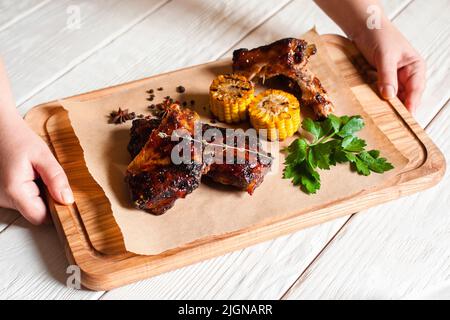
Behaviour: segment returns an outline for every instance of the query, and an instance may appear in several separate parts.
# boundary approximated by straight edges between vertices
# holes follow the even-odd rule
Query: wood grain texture
[[[109,298],[118,299],[131,297],[152,298],[190,298],[191,296],[205,298],[254,298],[265,297],[275,299],[279,298],[289,287],[294,274],[300,274],[312,259],[331,238],[322,237],[323,233],[333,235],[333,230],[339,230],[344,219],[339,219],[313,228],[315,232],[309,232],[309,229],[296,232],[296,236],[307,235],[300,241],[296,241],[291,238],[283,237],[273,241],[281,241],[285,238],[284,244],[278,246],[283,250],[273,253],[272,241],[266,242],[268,255],[279,255],[281,264],[274,265],[273,261],[264,259],[255,259],[256,255],[249,254],[253,248],[245,249],[241,256],[247,257],[238,263],[230,264],[221,258],[216,258],[212,261],[219,260],[218,264],[213,264],[205,262],[196,267],[188,267],[128,286],[110,291],[102,298]],[[300,32],[305,32],[315,25],[319,32],[341,33],[338,27],[329,19],[325,16],[321,10],[307,1],[293,1],[266,22],[254,30],[246,37],[227,52],[224,56],[230,56],[233,50],[240,47],[253,47],[265,42],[273,41],[282,36],[295,36]],[[392,19],[412,1],[383,1],[387,14]],[[299,260],[300,266],[297,270],[286,262]],[[222,281],[222,274],[239,274],[239,277],[226,277]],[[218,279],[216,285],[210,285],[214,279]],[[212,267],[200,268],[204,264]],[[254,266],[247,270],[246,265]],[[281,273],[280,270],[290,270]],[[246,269],[245,275],[241,270]],[[289,251],[289,256],[284,252]]]
[[[268,253],[273,256],[272,250],[276,249],[279,256],[284,256],[286,264],[279,264],[275,267],[273,261],[268,261],[259,255],[242,253],[238,264],[229,263],[221,257],[210,261],[218,261],[213,269],[189,267],[127,287],[114,290],[108,293],[106,297],[112,294],[116,298],[126,298],[139,291],[141,297],[158,297],[157,290],[162,287],[166,289],[164,297],[183,297],[188,298],[192,295],[204,297],[258,297],[258,293],[275,298],[280,297],[289,285],[290,280],[294,274],[300,274],[315,252],[319,252],[328,239],[322,238],[321,234],[333,233],[340,228],[341,222],[337,220],[314,228],[315,232],[300,231],[296,235],[307,234],[304,238],[289,238],[281,244],[271,246],[272,241],[266,242]],[[125,40],[121,46],[117,46],[111,51],[100,49],[99,54],[95,54],[80,63],[79,67],[74,68],[22,105],[22,112],[39,103],[57,98],[108,85],[110,80],[114,78],[118,69],[125,74],[122,80],[131,80],[136,69],[134,58],[139,56],[127,54],[127,59],[115,59],[113,69],[107,66],[96,68],[97,65],[102,66],[102,60],[121,55],[125,49],[129,51]],[[250,34],[248,38],[253,38],[255,45],[260,44],[262,36],[275,30],[286,30],[284,35],[295,35],[310,28],[310,8],[314,6],[310,0],[292,2],[298,6],[288,6],[275,15],[267,22]],[[443,27],[433,23],[437,16],[442,17],[438,11],[433,17],[431,4],[427,10],[409,13],[400,28],[405,33],[419,23],[413,34],[418,40],[412,43],[422,52],[430,52],[431,48],[436,48],[435,55],[440,56],[446,54],[439,51],[441,42],[446,40],[445,36],[437,38],[432,36],[420,37],[426,31],[428,35],[439,34]],[[162,59],[149,60],[143,67],[151,72],[156,64],[161,64],[161,72],[171,69],[170,60],[166,62]],[[410,1],[389,1],[383,1],[393,9],[387,13],[392,17]],[[430,73],[428,90],[435,90],[439,94],[445,93],[438,81],[433,81],[435,73]],[[140,39],[144,43],[147,35],[134,29],[128,31],[130,38]],[[62,294],[58,287],[45,285],[53,277],[41,275],[42,285],[50,291],[55,290]],[[283,272],[284,277],[278,277],[278,284],[271,285],[273,277],[281,269],[288,269],[293,273]],[[316,16],[315,21],[320,31],[329,31],[320,27],[323,22],[330,21],[325,16]],[[21,275],[24,284],[35,276],[31,267],[27,272]],[[217,285],[209,282],[220,278],[224,274],[239,274],[239,277],[228,276],[225,281],[217,281]],[[18,247],[30,245],[26,240],[19,237],[15,240]],[[156,42],[151,44],[161,48],[161,56],[165,56],[170,51]],[[298,270],[289,267],[289,263],[302,260],[303,254],[305,260],[299,264]],[[167,32],[160,25],[154,25],[152,31]],[[203,49],[214,51],[220,40]],[[185,63],[189,64],[189,50],[184,50],[186,57]],[[432,109],[430,113],[425,112],[427,117],[432,117],[436,109]],[[203,17],[208,18],[208,12],[199,11]],[[169,11],[168,18],[177,19],[176,15],[171,16]],[[65,263],[54,268],[64,268]],[[242,274],[239,270],[244,269],[248,271]],[[230,29],[222,32],[231,32],[236,29]],[[250,247],[244,252],[253,252]],[[23,257],[17,257],[16,264]],[[408,19],[417,15],[418,19]],[[198,27],[208,28],[206,24]],[[432,27],[426,29],[428,22]],[[285,256],[282,250],[289,252]],[[336,27],[332,32],[339,32]],[[212,18],[218,16],[211,13]],[[320,12],[316,7],[313,11]],[[85,32],[87,38],[90,32]],[[93,73],[89,70],[99,70]],[[412,6],[415,10],[419,6]],[[176,273],[178,278],[172,277]],[[323,242],[314,240],[323,239]],[[433,42],[435,38],[440,41]],[[439,70],[439,65],[434,66]],[[428,13],[422,16],[422,12]],[[427,106],[424,110],[430,110]]]
[[[445,290],[444,283],[450,281],[450,218],[449,214],[450,202],[450,175],[448,169],[442,182],[435,188],[356,214],[337,237],[287,294],[286,299],[381,299],[424,298],[434,290]],[[430,136],[447,156],[447,164],[449,164],[450,144],[448,137],[450,118],[450,104],[447,105],[426,129]]]
[[[100,48],[111,42],[118,36],[129,29],[163,4],[165,0],[136,0],[131,7],[127,2],[116,0],[78,1],[62,0],[40,7],[34,12],[0,32],[0,51],[8,71],[17,103],[21,103],[78,64]],[[80,15],[80,28],[73,28],[68,25],[70,17],[70,8],[78,8]]]
[[[118,84],[185,67],[203,63],[217,59],[232,46],[259,25],[263,23],[287,4],[288,0],[279,1],[273,0],[260,2],[256,0],[246,1],[219,1],[177,0],[167,4],[116,40],[94,54],[28,101],[19,106],[19,111],[23,114],[33,106],[65,96],[70,96]]]
[[[115,220],[112,214],[110,204],[102,189],[90,174],[86,167],[83,150],[80,145],[71,126],[65,111],[59,111],[46,120],[46,127],[52,148],[58,160],[63,167],[69,179],[70,185],[76,200],[76,208],[78,212],[82,212],[83,226],[89,235],[90,244],[99,252],[105,254],[118,254],[126,252],[125,246],[120,229]],[[84,199],[84,201],[77,201],[80,199]]]
[[[39,227],[31,226],[24,220],[22,219],[0,234],[0,243],[2,243],[2,249],[0,252],[0,273],[3,275],[0,278],[0,299],[96,299],[100,297],[102,293],[77,290],[67,288],[65,284],[67,277],[66,271],[67,261],[65,256],[59,253],[64,249],[58,240],[52,226],[45,226]]]
[[[375,93],[370,98],[378,121],[388,121],[389,130],[383,130],[394,144],[419,144],[412,153],[404,154],[408,159],[416,159],[417,149],[422,148],[425,156],[422,162],[411,168],[401,171],[395,179],[379,188],[361,191],[357,196],[320,207],[307,212],[265,225],[261,225],[214,238],[210,241],[199,242],[195,245],[171,250],[159,255],[151,256],[133,256],[128,254],[103,256],[96,252],[87,239],[92,237],[91,230],[87,229],[88,235],[85,235],[78,217],[80,208],[92,206],[91,193],[86,197],[78,196],[76,207],[63,207],[50,203],[54,219],[59,220],[61,235],[67,242],[70,255],[82,271],[82,281],[85,286],[97,290],[106,290],[136,280],[170,270],[231,251],[322,222],[384,202],[428,187],[436,183],[443,174],[443,157],[396,98],[389,104],[380,100]],[[69,176],[69,180],[81,174],[83,164],[79,164],[74,158],[65,154],[67,142],[64,138],[70,138],[69,132],[60,132],[57,125],[68,121],[62,119],[55,120],[53,115],[48,122],[47,127],[51,142],[59,158],[72,159],[69,163],[61,162]],[[330,48],[329,52],[332,57],[341,50],[347,50],[350,59],[356,50],[347,39],[329,36],[325,38]],[[118,92],[148,80],[143,80],[138,82],[119,86],[111,89],[106,89],[107,93]],[[70,98],[76,100],[94,99],[104,94],[101,90],[84,96]],[[339,68],[347,56],[341,55],[335,57]],[[404,132],[413,131],[414,138],[406,139]],[[405,126],[393,126],[392,122],[403,122]],[[362,83],[353,88],[359,91],[359,87],[369,87]],[[349,68],[348,64],[344,64],[342,68]],[[358,73],[358,69],[354,68],[354,73]],[[410,148],[403,148],[404,153]],[[76,141],[74,134],[72,139]],[[99,212],[94,216],[100,216]],[[352,78],[357,78],[354,74]]]
[[[311,4],[311,0],[297,0],[289,3],[288,5],[266,22],[254,30],[247,36],[227,51],[223,56],[231,56],[233,50],[244,47],[251,48],[258,46],[264,43],[270,43],[284,37],[295,37],[306,32],[314,27],[319,34],[332,34],[345,35],[338,25],[331,20],[318,6]],[[382,3],[387,16],[395,21],[397,16],[412,0],[383,0]]]
[[[180,65],[188,65],[190,60],[207,61],[210,54],[229,49],[228,42],[239,39],[280,9],[283,3],[276,1],[266,2],[253,1],[244,6],[238,5],[237,1],[226,3],[211,3],[204,5],[194,6],[194,11],[189,10],[189,3],[182,1],[187,4],[179,8],[173,6],[170,10],[166,10],[155,20],[153,15],[160,14],[160,10],[151,15],[142,22],[144,26],[132,28],[124,35],[120,36],[117,41],[113,41],[85,60],[78,61],[80,67],[68,70],[67,74],[47,85],[47,89],[37,94],[36,99],[41,102],[105,86],[111,83],[134,79],[133,72],[136,72],[138,62],[144,57],[155,58],[145,61],[149,64],[140,66],[140,72],[152,73],[173,69],[171,65],[177,62],[173,59],[169,59],[173,50],[182,50],[182,60]],[[39,277],[42,286],[47,287],[49,291],[58,291],[61,295],[64,291],[64,284],[55,284],[56,288],[46,284],[52,280],[52,274]],[[186,43],[180,42],[175,39],[170,47],[165,46],[164,34],[169,34],[173,38],[186,36],[193,40]],[[244,25],[238,24],[232,25],[230,21],[224,18],[224,13],[234,15],[238,20],[246,16],[250,18],[249,22]],[[24,273],[21,280],[24,285],[31,279],[35,277],[34,269],[28,269],[29,273]],[[177,26],[167,27],[167,21],[181,21],[184,29],[189,25],[188,33],[184,33],[180,29],[181,24]],[[200,52],[191,53],[186,48],[192,47],[195,42],[204,49]],[[23,112],[36,103],[27,101],[24,105]],[[90,37],[90,31],[84,28],[79,31],[86,37]],[[215,40],[211,42],[206,34],[216,32]],[[63,264],[54,267],[63,269],[68,264],[63,258]],[[148,41],[149,37],[153,39],[155,34],[159,34],[159,40]],[[52,252],[56,255],[64,256],[63,250]],[[117,79],[116,74],[125,74],[123,79]],[[224,44],[220,40],[223,35],[228,39]],[[54,43],[56,51],[62,43]],[[15,257],[10,263],[18,262],[19,257]],[[22,245],[29,246],[28,242],[24,241]],[[19,68],[17,72],[28,72]],[[194,37],[198,33],[202,37]],[[21,242],[17,238],[17,246]],[[157,51],[149,52],[153,48]],[[254,10],[255,6],[260,10]]]
[[[447,16],[444,12],[450,12],[450,2],[446,0],[436,0],[431,3],[424,1],[414,1],[399,14],[394,23],[403,33],[410,42],[421,54],[425,60],[427,65],[427,83],[421,105],[418,110],[416,116],[420,125],[424,127],[429,123],[450,98],[450,90],[445,88],[450,88],[450,24]]]
[[[405,8],[397,17],[394,22],[397,26],[408,38],[411,42],[423,55],[426,60],[428,68],[428,80],[422,105],[415,117],[422,126],[426,126],[434,117],[439,110],[443,107],[446,101],[448,105],[449,91],[442,88],[449,86],[448,81],[450,66],[448,43],[450,31],[448,23],[444,14],[442,14],[450,4],[446,1],[436,1],[430,6],[426,3],[422,1],[414,1]],[[416,214],[420,213],[415,211],[421,209],[411,206],[413,201],[422,201],[422,198],[418,196],[411,199],[407,198],[396,201],[399,203],[398,208],[403,207],[408,208]],[[353,277],[353,269],[349,267],[340,269],[340,277],[344,278],[349,277]],[[420,272],[410,274],[409,282],[412,287],[415,282],[419,283],[421,280]],[[373,250],[381,250],[385,247],[384,243],[379,243],[375,240],[372,241]],[[378,222],[372,222],[372,215],[363,215],[368,221],[362,220],[369,224]],[[399,264],[394,272],[401,273],[401,264]],[[361,223],[359,219],[354,221],[351,219],[348,224]],[[297,297],[295,291],[287,296]],[[429,210],[433,211],[434,205],[430,203]],[[410,248],[412,256],[416,254],[412,247]],[[431,288],[423,288],[425,292],[433,289]],[[385,219],[389,220],[391,216],[385,215]],[[427,198],[426,194],[423,194],[424,202]],[[420,290],[413,295],[421,295]],[[296,287],[303,288],[299,282]],[[391,207],[388,206],[382,206],[387,210]],[[439,223],[433,228],[440,228]],[[319,258],[316,263],[321,263]],[[327,264],[327,259],[322,263]],[[332,297],[331,292],[327,296]],[[302,294],[302,298],[308,295]],[[334,245],[333,241],[330,245]],[[355,280],[354,284],[358,284]]]
[[[65,76],[60,79],[43,91],[38,94],[34,100],[25,103],[24,110],[39,102],[55,98],[59,95],[70,95],[88,89],[92,89],[96,87],[95,82],[98,82],[97,87],[107,85],[106,79],[111,72],[110,68],[102,68],[102,72],[95,73],[87,79],[83,78],[83,74],[90,68],[95,68],[101,60],[107,59],[112,54],[121,53],[119,45],[114,51],[107,52],[104,56],[100,55],[94,55],[92,59],[88,59],[80,65],[87,65],[86,69],[82,68],[76,68],[68,73],[69,77]],[[297,4],[296,11],[284,9],[278,14],[269,20],[269,30],[279,28],[293,30],[292,35],[299,33],[294,30],[305,30],[311,26],[304,24],[310,16],[310,12],[309,8],[314,7],[311,1],[295,1]],[[284,247],[292,247],[292,255],[297,251],[301,252],[307,247],[314,251],[318,252],[323,245],[327,240],[322,243],[313,241],[321,236],[311,234],[310,238],[304,239],[300,242],[286,242]],[[254,283],[246,282],[245,286],[241,285],[240,282],[234,283],[237,288],[236,293],[249,296],[254,292],[262,291],[266,292],[264,284],[270,282],[262,280]],[[266,262],[258,275],[258,279],[271,278],[273,273],[270,262]],[[406,1],[389,1],[384,3],[392,6],[392,12],[396,12],[403,7]],[[189,272],[190,268],[185,268],[186,270],[183,275],[184,278],[198,278],[198,273],[193,274]],[[329,21],[327,17],[322,16],[316,19],[318,26],[323,22]],[[80,79],[84,82],[90,81],[94,77],[91,87],[83,88],[84,84],[80,83]],[[338,230],[339,226],[336,221],[325,225],[329,226],[333,226],[333,230]],[[273,297],[279,297],[283,291],[283,287],[279,292],[273,292]],[[142,34],[131,30],[133,37],[137,38]],[[327,233],[324,224],[318,233],[319,234]],[[218,266],[217,270],[218,276],[225,269]],[[115,65],[119,65],[125,64],[125,61],[115,61]],[[123,294],[123,298],[128,295],[126,290],[119,289]],[[282,20],[291,21],[287,24],[279,24]],[[166,61],[157,61],[164,67]],[[211,50],[214,50],[216,43],[211,44]],[[310,247],[309,243],[315,243],[316,247]],[[316,7],[313,11],[321,13]],[[186,59],[190,53],[186,50]],[[147,283],[154,283],[153,278]],[[284,289],[290,284],[286,282]],[[145,288],[145,282],[140,285]],[[236,266],[229,266],[229,268],[236,268]],[[392,14],[388,9],[388,13],[392,16]],[[164,56],[164,50],[160,53]],[[221,294],[227,295],[226,291]],[[147,290],[143,289],[140,291],[144,292]],[[217,290],[220,296],[221,291]],[[289,9],[294,8],[289,5]],[[251,260],[246,261],[251,264]],[[262,27],[267,25],[263,23]],[[158,30],[158,26],[154,27]],[[307,265],[306,261],[303,265]],[[278,15],[281,18],[277,19]],[[259,45],[259,42],[254,43]],[[297,271],[291,270],[295,273]],[[253,288],[250,284],[253,284]],[[188,289],[182,291],[184,292]]]
[[[447,0],[436,0],[432,5],[425,1],[409,1],[397,2],[387,1],[383,2],[386,12],[398,28],[425,59],[427,64],[427,85],[421,106],[418,110],[416,117],[423,128],[434,116],[447,101],[450,97],[450,91],[442,89],[450,87],[450,37],[450,26],[446,15],[442,12],[448,12],[450,4]],[[276,40],[283,36],[294,36],[300,32],[304,32],[314,26],[320,34],[329,33],[344,34],[318,7],[308,6],[302,1],[294,1],[266,23],[256,29],[246,38],[227,52],[227,56],[231,55],[233,50],[241,46],[250,48],[262,43],[266,43]],[[302,12],[301,19],[291,12]]]
[[[173,271],[162,274],[152,278],[109,291],[100,298],[110,300],[123,299],[278,299],[281,295],[297,277],[299,270],[304,270],[317,254],[317,250],[325,245],[346,221],[347,216],[288,235],[284,236],[212,259]]]
[[[51,0],[25,0],[21,1],[9,0],[4,0],[0,2],[0,31],[1,31],[9,27],[28,16],[41,7],[47,4]]]

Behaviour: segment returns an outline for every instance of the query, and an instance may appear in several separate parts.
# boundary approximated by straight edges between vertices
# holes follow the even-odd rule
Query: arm
[[[3,64],[0,60],[0,207],[10,208],[18,210],[26,219],[35,224],[40,224],[46,220],[46,206],[40,195],[39,189],[35,181],[39,176],[46,185],[52,197],[60,203],[69,204],[73,202],[73,196],[65,174],[63,170],[46,145],[26,124],[17,112]]]
[[[315,0],[325,13],[340,26],[350,39],[351,38],[370,64],[378,70],[378,88],[382,96],[386,99],[392,98],[397,94],[410,111],[414,111],[419,105],[425,85],[425,62],[417,52],[390,21],[384,13],[378,0]],[[380,12],[379,28],[369,28],[367,22],[371,15]],[[379,8],[378,12],[367,12],[370,6]]]

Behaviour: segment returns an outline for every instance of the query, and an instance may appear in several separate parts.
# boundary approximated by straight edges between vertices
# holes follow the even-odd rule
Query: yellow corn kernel
[[[247,112],[248,106],[254,98],[254,87],[252,83],[243,76],[235,74],[229,74],[225,75],[219,75],[212,83],[210,87],[210,112],[220,121],[228,123],[238,123],[247,119]]]
[[[249,109],[250,122],[256,130],[267,129],[268,139],[272,141],[279,140],[283,140],[295,134],[299,128],[301,120],[300,113],[300,106],[298,100],[292,95],[283,91],[270,89],[259,94],[250,104]]]

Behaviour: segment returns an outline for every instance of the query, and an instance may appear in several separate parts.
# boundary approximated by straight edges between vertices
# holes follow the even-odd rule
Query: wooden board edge
[[[317,217],[309,217],[308,214],[301,216],[302,219],[290,219],[243,234],[232,235],[218,241],[213,248],[198,249],[203,255],[194,255],[191,251],[199,248],[187,249],[184,255],[192,254],[191,260],[174,263],[163,261],[158,265],[150,265],[154,262],[150,256],[124,255],[109,257],[103,255],[87,245],[86,239],[81,238],[82,227],[75,217],[76,213],[69,209],[63,211],[63,217],[59,214],[55,203],[49,198],[49,203],[56,228],[65,248],[70,263],[76,264],[80,267],[82,275],[82,284],[88,289],[101,291],[108,290],[131,282],[143,279],[187,265],[250,246],[274,238],[272,237],[291,233],[300,229],[343,216],[349,214],[338,211],[332,214],[322,213]],[[411,171],[404,173],[403,182],[399,183],[400,189],[388,188],[376,196],[380,197],[385,192],[390,195],[377,203],[377,204],[395,199],[433,186],[439,182],[444,175],[446,168],[445,157],[399,101],[392,100],[391,104],[423,144],[427,153],[426,159],[421,166]],[[34,107],[25,117],[25,121],[34,113],[38,113],[40,109],[56,107],[60,106],[57,100]],[[88,99],[102,90],[102,89],[87,93],[67,98],[69,99]],[[123,90],[123,84],[109,88],[108,95],[119,87]],[[135,80],[128,84],[131,87],[147,79]],[[163,259],[176,258],[178,254],[164,256]],[[127,265],[129,260],[133,260],[135,264],[132,268]],[[367,202],[362,198],[360,202],[367,207]],[[133,276],[125,275],[125,272],[131,272]],[[368,201],[374,201],[377,199],[372,197]],[[355,205],[355,212],[359,210]],[[76,254],[72,249],[77,249]],[[195,66],[183,69],[195,68]],[[118,271],[118,267],[124,268]]]
[[[429,188],[437,184],[442,179],[445,174],[446,168],[446,161],[445,157],[438,147],[434,143],[428,135],[402,103],[396,96],[388,101],[393,110],[397,113],[399,119],[404,122],[405,126],[417,139],[423,146],[426,156],[421,165],[411,170],[412,171],[420,169],[423,170],[429,170],[429,174],[426,175],[432,180],[424,189]],[[333,43],[338,45],[349,53],[349,56],[353,56],[359,54],[359,52],[351,40],[340,35],[334,34],[325,34],[320,36],[324,42]]]
[[[334,219],[349,215],[346,205],[339,208],[334,208],[331,213],[329,208],[299,216],[270,225],[264,226],[256,229],[227,236],[217,240],[213,243],[207,243],[198,247],[187,249],[171,255],[164,255],[156,260],[155,257],[134,255],[122,260],[123,256],[112,260],[96,254],[90,250],[78,247],[77,253],[74,254],[74,260],[82,272],[82,284],[92,290],[107,290],[150,277],[231,252],[281,236]],[[434,174],[426,180],[419,183],[412,181],[402,185],[400,189],[396,186],[391,187],[376,195],[367,195],[354,204],[353,211],[357,212],[367,208],[367,203],[371,206],[380,204],[427,188],[437,183]]]

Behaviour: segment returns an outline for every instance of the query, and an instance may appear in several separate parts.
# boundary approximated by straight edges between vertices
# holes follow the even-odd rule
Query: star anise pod
[[[120,124],[130,120],[133,120],[136,116],[135,112],[129,112],[128,109],[121,110],[123,109],[119,108],[117,111],[112,111],[109,116],[109,123],[118,124]]]

